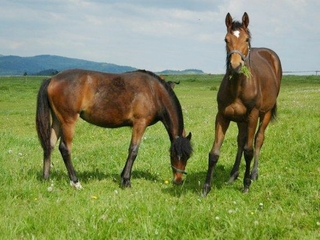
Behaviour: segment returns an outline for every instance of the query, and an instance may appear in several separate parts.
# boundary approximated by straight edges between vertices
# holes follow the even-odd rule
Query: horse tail
[[[274,106],[271,110],[272,115],[271,120],[274,121],[275,121],[277,116],[277,104],[276,102]]]
[[[39,90],[37,98],[36,117],[36,128],[39,140],[40,140],[45,155],[50,153],[51,149],[50,139],[51,135],[50,119],[51,115],[50,113],[51,109],[49,102],[47,89],[51,79],[48,79],[44,80]]]

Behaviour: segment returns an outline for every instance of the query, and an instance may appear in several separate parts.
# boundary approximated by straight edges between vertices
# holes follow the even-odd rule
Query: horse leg
[[[72,141],[74,133],[74,129],[75,123],[73,122],[71,123],[66,123],[62,125],[62,134],[60,143],[59,148],[61,154],[68,172],[68,174],[70,181],[70,185],[78,189],[82,189],[82,187],[76,175],[71,159]]]
[[[228,182],[228,183],[232,183],[238,178],[239,174],[239,168],[243,151],[246,139],[247,131],[247,124],[245,123],[238,123],[238,134],[237,138],[238,148],[236,157],[235,162],[230,174],[230,178]]]
[[[53,148],[51,142],[52,136],[52,132],[51,130],[50,145],[48,148],[44,149],[43,160],[43,178],[47,180],[48,179],[49,179],[50,174],[51,160],[51,156]]]
[[[243,181],[244,187],[243,192],[246,193],[249,191],[249,188],[251,184],[251,180],[250,167],[254,152],[253,147],[253,141],[255,134],[256,129],[258,120],[258,115],[259,113],[257,109],[253,109],[248,119],[247,142],[244,148],[244,156],[246,164],[245,174],[244,177]]]
[[[138,124],[134,124],[132,132],[132,135],[130,144],[128,152],[128,156],[124,167],[121,174],[121,180],[122,178],[121,185],[123,187],[131,187],[131,183],[130,181],[131,177],[131,173],[133,165],[138,153],[140,142],[146,128],[146,124],[142,123]]]
[[[209,151],[208,168],[204,186],[203,189],[203,195],[205,196],[210,192],[211,188],[211,183],[213,175],[214,170],[219,158],[221,145],[222,145],[225,135],[229,125],[230,121],[224,119],[222,115],[218,113],[216,117],[215,128],[215,138],[214,143],[210,152]]]
[[[265,137],[265,131],[268,125],[271,120],[272,116],[272,112],[270,111],[261,117],[260,118],[260,124],[258,130],[256,134],[255,141],[255,148],[254,159],[254,163],[251,175],[251,180],[257,180],[258,178],[258,165],[260,153],[260,148],[261,150]]]
[[[57,142],[60,137],[60,125],[55,116],[53,116],[53,120],[51,128],[50,141],[50,146],[46,152],[45,150],[44,156],[43,171],[43,175],[44,179],[48,179],[50,174],[51,162],[51,155],[54,148]]]

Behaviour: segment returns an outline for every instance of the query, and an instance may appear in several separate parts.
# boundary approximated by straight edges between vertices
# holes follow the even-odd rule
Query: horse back
[[[270,105],[274,105],[277,97],[279,93],[282,75],[282,69],[280,60],[277,54],[273,50],[266,48],[252,48],[251,50],[250,63],[249,63],[252,76],[252,80],[257,83],[259,96],[259,99],[261,99],[262,108],[269,108]]]
[[[280,59],[276,53],[272,50],[267,48],[253,48],[252,47],[250,55],[251,54],[250,64],[252,71],[254,71],[257,78],[267,79],[271,79],[265,81],[270,81],[274,83],[279,90],[282,76],[282,68]]]
[[[159,92],[163,92],[163,87],[161,88],[160,81],[155,81],[150,75],[139,72],[134,72],[119,74],[114,74],[91,71],[81,70],[68,70],[60,73],[53,77],[48,89],[49,100],[57,116],[60,121],[75,121],[79,116],[88,122],[103,127],[107,127],[132,126],[137,119],[144,119],[147,125],[157,120],[159,108]]]

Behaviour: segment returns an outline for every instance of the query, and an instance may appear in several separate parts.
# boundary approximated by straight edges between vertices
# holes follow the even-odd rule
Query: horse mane
[[[191,157],[193,150],[192,143],[191,145],[190,140],[186,140],[189,138],[177,137],[179,138],[176,138],[170,148],[170,151],[171,155],[176,156],[180,156],[181,160],[186,161]]]
[[[233,21],[232,23],[231,30],[233,31],[238,30],[242,28],[242,23],[238,21]]]
[[[179,135],[182,135],[183,130],[184,126],[182,111],[182,108],[180,103],[175,93],[172,88],[167,82],[163,80],[156,74],[150,71],[144,70],[138,70],[135,72],[140,72],[145,73],[155,78],[161,84],[162,84],[169,94],[169,95],[175,104],[179,120]]]

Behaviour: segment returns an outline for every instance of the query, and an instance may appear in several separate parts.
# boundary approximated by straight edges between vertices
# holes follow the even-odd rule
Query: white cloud
[[[320,68],[318,57],[320,53],[320,28],[318,28],[320,4],[318,0],[309,1],[297,0],[272,1],[268,0],[226,0],[219,2],[207,0],[197,0],[174,1],[170,0],[156,1],[137,0],[133,1],[126,0],[118,1],[51,0],[44,2],[40,1],[4,0],[0,9],[0,54],[30,56],[41,54],[53,54],[103,62],[108,62],[152,70],[198,68],[208,72],[224,72],[225,50],[223,39],[225,34],[225,15],[228,11],[236,19],[240,21],[245,10],[249,15],[250,19],[249,27],[253,36],[252,45],[269,47],[278,52],[283,61],[284,69],[310,70]]]

